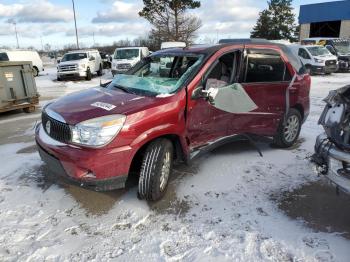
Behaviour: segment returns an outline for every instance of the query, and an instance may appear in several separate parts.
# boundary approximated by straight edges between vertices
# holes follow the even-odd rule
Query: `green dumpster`
[[[21,62],[0,62],[0,112],[3,112],[18,109],[22,109],[27,113],[35,111],[35,107],[39,102],[39,95],[36,88],[36,84],[33,76],[33,72],[32,63],[27,61]]]

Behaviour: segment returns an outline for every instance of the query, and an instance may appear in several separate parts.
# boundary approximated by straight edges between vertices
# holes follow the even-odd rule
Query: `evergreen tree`
[[[297,27],[295,23],[295,16],[293,12],[292,4],[292,0],[269,0],[268,3],[268,8],[261,12],[260,12],[258,20],[251,33],[251,37],[256,38],[265,38],[271,40],[275,40],[284,39],[292,41],[297,41]]]

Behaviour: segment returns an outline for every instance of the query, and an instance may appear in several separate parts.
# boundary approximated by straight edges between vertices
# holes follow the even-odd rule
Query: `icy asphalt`
[[[189,166],[177,165],[165,199],[152,204],[136,199],[137,187],[105,193],[97,193],[67,184],[51,175],[41,161],[35,147],[33,125],[40,120],[40,108],[30,115],[18,111],[0,114],[0,261],[297,261],[350,261],[350,197],[342,194],[337,196],[333,187],[322,177],[318,177],[309,157],[313,152],[314,139],[322,130],[317,121],[324,104],[322,100],[330,90],[350,83],[350,74],[336,74],[329,76],[314,76],[312,80],[311,101],[311,113],[303,128],[297,145],[287,150],[273,149],[268,140],[257,143],[263,153],[262,158],[249,143],[241,142],[227,145],[208,154]],[[56,82],[55,68],[48,68],[36,80],[41,97],[41,106],[51,100],[66,94],[98,85],[100,80],[96,77],[92,81]],[[108,71],[102,79],[112,78]]]

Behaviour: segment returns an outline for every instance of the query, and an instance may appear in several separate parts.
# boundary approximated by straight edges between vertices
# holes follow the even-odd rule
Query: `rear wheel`
[[[102,76],[103,72],[102,65],[100,65],[98,72],[97,70],[97,75],[100,76]]]
[[[90,68],[88,68],[86,72],[86,80],[90,81],[92,78],[92,74],[90,70]]]
[[[301,124],[302,120],[301,115],[299,111],[291,107],[285,121],[282,120],[279,126],[278,131],[274,138],[274,143],[278,146],[282,148],[287,148],[293,145],[297,140],[299,136],[301,128]]]
[[[146,149],[142,162],[139,181],[138,188],[138,194],[141,199],[145,199],[151,201],[155,201],[161,199],[165,193],[167,188],[172,169],[174,152],[173,146],[171,142],[167,139],[160,138],[154,141],[149,144]]]
[[[307,73],[310,75],[312,75],[312,69],[311,65],[307,65],[305,66],[306,70],[306,74]]]
[[[33,69],[33,73],[34,77],[37,77],[39,75],[39,71],[38,68],[34,66]]]

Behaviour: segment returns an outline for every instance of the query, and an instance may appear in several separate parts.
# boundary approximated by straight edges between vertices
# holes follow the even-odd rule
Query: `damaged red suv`
[[[163,50],[154,53],[140,62],[126,74],[117,76],[104,87],[93,88],[66,96],[46,106],[42,113],[42,122],[36,127],[36,140],[41,157],[53,173],[64,176],[84,186],[99,190],[110,190],[124,187],[131,175],[138,179],[138,196],[150,200],[156,200],[161,198],[166,191],[174,160],[188,161],[199,155],[224,143],[254,135],[272,137],[277,146],[286,147],[293,145],[298,138],[301,126],[309,114],[310,76],[304,73],[304,68],[299,59],[284,45],[262,41],[227,42],[223,44]]]

